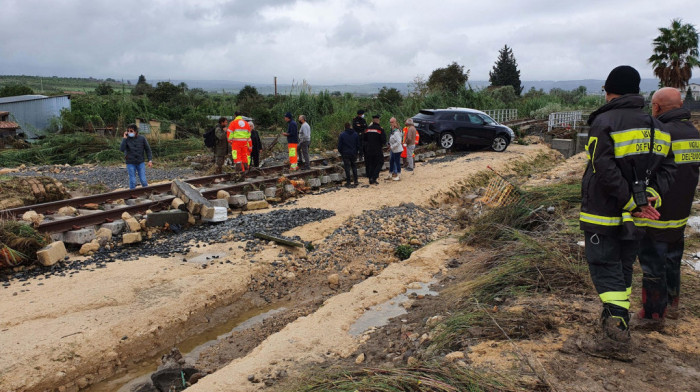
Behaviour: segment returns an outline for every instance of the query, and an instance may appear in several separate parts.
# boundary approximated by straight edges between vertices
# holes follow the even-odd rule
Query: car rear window
[[[434,114],[427,114],[422,112],[412,117],[415,119],[423,120],[432,119],[434,118]]]

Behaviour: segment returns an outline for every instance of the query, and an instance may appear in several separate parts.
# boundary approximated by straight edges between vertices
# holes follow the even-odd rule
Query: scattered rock
[[[231,196],[228,191],[220,190],[217,192],[217,199],[227,199]]]
[[[58,210],[57,215],[62,216],[76,216],[78,212],[76,208],[69,206],[64,206],[66,207],[62,207]]]
[[[328,284],[331,286],[338,286],[339,284],[339,275],[337,274],[332,274],[328,276]]]
[[[361,353],[356,357],[355,362],[356,364],[360,364],[364,362],[366,357],[364,353]]]
[[[100,245],[97,239],[95,239],[90,242],[82,245],[79,251],[80,255],[86,255],[92,253],[90,252],[95,252],[100,249]]]

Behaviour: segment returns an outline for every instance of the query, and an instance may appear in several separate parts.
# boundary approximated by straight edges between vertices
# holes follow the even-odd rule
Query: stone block
[[[171,208],[174,209],[185,211],[186,211],[187,208],[184,201],[181,199],[176,197],[176,198],[173,199],[171,203]]]
[[[164,211],[152,213],[147,215],[146,220],[146,227],[163,227],[166,223],[170,225],[176,224],[179,225],[185,225],[188,221],[189,213],[178,209]]]
[[[95,232],[94,228],[86,228],[82,229],[69,231],[64,233],[64,242],[70,244],[81,245],[89,242],[96,238]]]
[[[122,221],[123,220],[126,220],[132,218],[132,215],[127,212],[123,212],[121,216]]]
[[[79,251],[80,256],[81,255],[87,255],[93,252],[93,253],[100,249],[100,245],[97,239],[94,240],[88,243],[82,245]]]
[[[244,209],[249,210],[256,210],[269,208],[269,204],[267,201],[263,200],[260,200],[256,201],[249,201]]]
[[[107,223],[100,225],[100,229],[101,228],[109,229],[111,231],[112,235],[117,235],[121,234],[124,230],[126,226],[125,222],[122,220],[115,220],[115,221]]]
[[[229,218],[227,214],[228,208],[226,207],[222,207],[216,206],[212,208],[213,212],[210,217],[208,216],[206,217],[202,216],[202,221],[211,223],[216,222],[221,222],[225,221]],[[204,207],[203,210],[204,212]]]
[[[223,190],[219,190],[217,193],[217,199],[228,199],[230,196],[229,192]]]
[[[321,180],[318,178],[310,178],[308,182],[309,187],[314,188],[319,188],[321,185]]]
[[[53,265],[62,260],[67,256],[67,252],[64,243],[61,241],[56,241],[39,250],[36,255],[38,260],[42,265],[47,267]]]
[[[265,196],[263,191],[251,191],[247,193],[246,197],[249,202],[252,201],[257,201],[264,200]]]
[[[328,184],[331,181],[330,176],[326,175],[324,175],[320,177],[321,184],[324,185]]]
[[[123,245],[124,244],[130,244],[137,243],[142,241],[142,236],[140,232],[135,232],[137,233],[125,233],[122,238]]]
[[[101,247],[107,244],[112,238],[112,231],[107,228],[101,227],[96,233],[96,238]]]
[[[134,218],[133,217],[128,219],[124,221],[126,225],[130,232],[137,232],[141,230],[141,226],[139,222]]]
[[[247,199],[245,195],[233,195],[228,198],[228,203],[230,206],[237,207],[244,207],[247,203]]]
[[[436,155],[435,151],[429,151],[426,153],[427,157],[435,157]]]
[[[295,187],[291,184],[285,184],[284,187],[284,192],[290,194],[294,194],[296,191]]]
[[[555,139],[557,138],[551,140],[551,148],[556,150],[562,153],[565,157],[569,157],[573,154],[575,147],[575,141],[571,139]]]
[[[275,197],[277,192],[277,187],[273,186],[272,187],[268,187],[264,190],[264,194],[266,198],[271,197]]]
[[[438,155],[444,155],[448,152],[444,149],[438,149],[434,152]]]
[[[187,204],[188,211],[193,214],[198,214],[203,206],[212,207],[211,203],[201,195],[201,193],[189,184],[181,180],[175,180],[172,182],[171,189],[173,194],[183,200],[183,202]]]
[[[61,232],[62,233],[53,233],[49,234],[49,238],[54,242],[59,242],[57,241],[63,242],[64,236],[65,235]]]
[[[211,205],[214,207],[222,207],[226,209],[228,209],[229,203],[228,204],[228,199],[213,199],[215,200],[210,200]]]
[[[341,181],[341,177],[339,173],[333,173],[328,177],[330,177],[330,181],[335,182],[339,182]]]

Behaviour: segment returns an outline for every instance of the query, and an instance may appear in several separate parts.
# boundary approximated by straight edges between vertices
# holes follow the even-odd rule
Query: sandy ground
[[[250,278],[265,269],[265,263],[251,263],[240,258],[237,244],[214,244],[198,251],[202,253],[225,253],[233,263],[216,265],[205,270],[195,264],[183,263],[181,257],[162,258],[156,257],[110,264],[107,268],[81,272],[71,277],[54,277],[22,286],[16,283],[0,292],[0,391],[76,390],[111,375],[124,364],[158,352],[183,340],[186,334],[206,329],[210,321],[205,315],[215,308],[229,305],[246,292]],[[271,336],[250,354],[200,381],[193,391],[229,391],[262,386],[246,382],[247,375],[266,372],[281,361],[298,364],[320,360],[328,352],[336,356],[350,355],[358,343],[346,331],[366,307],[382,302],[403,291],[410,282],[427,280],[441,268],[454,244],[453,239],[444,239],[426,247],[406,262],[392,265],[380,274],[331,299],[316,313],[292,323],[280,332]],[[293,233],[308,241],[320,241],[349,217],[367,210],[409,202],[423,205],[461,180],[489,165],[498,170],[513,161],[526,158],[548,149],[541,145],[522,146],[513,144],[505,153],[474,152],[449,162],[433,164],[420,163],[412,174],[405,171],[400,182],[380,181],[380,185],[306,196],[286,208],[317,207],[334,210],[337,215],[320,223],[313,223],[297,229]],[[241,312],[253,305],[241,303]]]

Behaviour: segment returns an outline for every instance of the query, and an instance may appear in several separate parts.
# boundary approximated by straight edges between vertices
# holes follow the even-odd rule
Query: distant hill
[[[66,91],[92,91],[100,84],[106,82],[118,91],[123,89],[128,93],[138,80],[122,80],[107,79],[64,77],[48,77],[17,75],[0,75],[0,86],[16,83],[30,86],[36,93],[60,93]],[[188,80],[166,79],[147,79],[152,86],[161,81],[168,81],[174,84],[186,83],[189,88],[200,88],[207,91],[214,92],[236,93],[246,85],[253,85],[262,95],[274,94],[274,85],[270,83],[256,83],[226,80]],[[369,95],[376,94],[382,87],[395,88],[406,95],[410,90],[410,83],[367,83],[363,84],[311,85],[312,92],[317,93],[323,91]],[[572,90],[585,85],[589,94],[600,94],[604,80],[592,79],[578,80],[552,81],[523,81],[524,93],[533,87],[537,90],[541,89],[547,93],[554,88],[559,88],[565,90]],[[657,79],[641,79],[641,91],[647,93],[658,89],[658,83]],[[299,93],[299,87],[287,84],[278,84],[278,94]],[[482,89],[487,87],[490,83],[484,80],[472,80],[467,83],[474,89]],[[691,83],[700,83],[700,78],[692,78]]]
[[[361,84],[315,85],[311,84],[312,92],[319,92],[324,91],[368,95],[376,94],[382,87],[395,88],[406,95],[410,90],[410,83],[368,83]],[[170,80],[173,84],[184,82],[191,88],[201,88],[208,91],[229,92],[236,92],[248,84],[254,86],[260,93],[265,95],[274,93],[274,87],[272,83],[267,84],[232,81]],[[605,81],[596,79],[585,79],[581,80],[549,81],[523,81],[523,92],[527,92],[531,87],[548,92],[555,87],[564,90],[572,90],[582,86],[586,87],[589,94],[599,94]],[[648,93],[658,88],[658,79],[642,79],[640,85],[641,92]],[[483,89],[491,84],[487,81],[468,81],[469,85],[475,89]],[[288,84],[278,84],[278,94],[289,94],[293,87]],[[690,83],[700,83],[700,78],[692,78]],[[160,80],[150,80],[154,84]],[[294,92],[299,92],[298,86]]]

